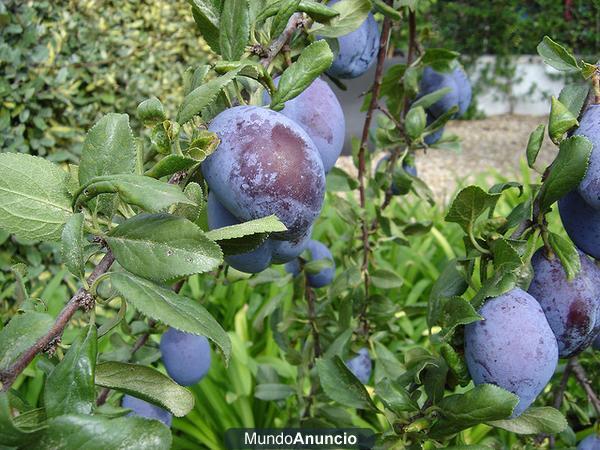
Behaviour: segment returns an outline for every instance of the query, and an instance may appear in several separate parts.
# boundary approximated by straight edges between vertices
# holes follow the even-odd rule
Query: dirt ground
[[[417,155],[416,165],[420,177],[426,181],[433,191],[438,201],[450,202],[459,180],[468,181],[487,169],[492,168],[507,176],[515,175],[519,181],[520,175],[520,160],[525,158],[525,151],[530,133],[541,123],[547,124],[547,118],[538,116],[502,115],[481,120],[465,121],[451,121],[446,128],[446,133],[457,134],[461,138],[462,152],[455,152],[432,149]],[[556,155],[556,148],[546,135],[538,160],[538,166],[545,167]],[[341,157],[337,164],[351,173],[355,172],[349,157]]]

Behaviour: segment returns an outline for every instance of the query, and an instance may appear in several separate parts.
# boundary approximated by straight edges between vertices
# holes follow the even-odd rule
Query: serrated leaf
[[[567,428],[568,424],[564,416],[557,409],[550,407],[530,407],[517,418],[488,422],[488,425],[504,429],[510,432],[518,434],[556,434],[561,432]]]
[[[182,204],[178,204],[173,211],[173,215],[181,216],[194,223],[198,224],[201,213],[205,206],[204,194],[199,184],[194,182],[189,182],[184,189],[184,193],[195,205]]]
[[[470,303],[461,297],[454,296],[444,300],[439,325],[442,327],[444,335],[447,336],[453,333],[455,328],[460,325],[465,325],[482,319]]]
[[[280,232],[288,230],[285,226],[274,214],[263,218],[212,230],[206,233],[207,237],[218,243],[225,254],[239,254],[254,249],[263,243],[269,233]]]
[[[80,213],[71,216],[63,228],[62,237],[62,258],[65,265],[70,272],[81,279],[83,279],[86,259],[85,256],[85,248],[87,241],[84,237],[84,214]]]
[[[98,415],[83,415],[71,414],[54,418],[48,421],[48,428],[39,440],[22,449],[31,450],[80,449],[93,450],[117,449],[122,450],[168,450],[171,446],[172,440],[169,428],[157,420],[150,420],[140,417],[122,417],[111,419]]]
[[[386,406],[390,410],[399,415],[407,412],[419,410],[419,405],[411,397],[404,387],[386,378],[376,384],[375,391],[377,395]]]
[[[112,230],[106,237],[106,241],[120,265],[134,274],[156,281],[162,281],[198,273],[205,273],[218,267],[222,262],[222,253],[218,245],[213,242],[199,227],[183,217],[162,213],[164,214],[140,214],[127,220]]]
[[[579,66],[574,56],[562,46],[547,36],[544,36],[543,40],[538,44],[537,49],[538,54],[542,57],[545,63],[560,71],[573,72],[579,70]]]
[[[208,44],[215,53],[219,54],[220,52],[219,34],[220,4],[220,0],[188,0],[188,2],[192,7],[192,14],[198,29]]]
[[[460,191],[452,203],[445,219],[447,221],[459,224],[467,233],[473,226],[478,217],[487,209],[495,205],[499,197],[499,194],[491,194],[486,192],[478,186],[468,186]]]
[[[96,364],[97,344],[96,324],[92,323],[83,330],[69,348],[64,357],[47,378],[44,391],[44,403],[48,417],[55,417],[70,413],[85,414],[90,414],[95,401],[94,373]]]
[[[0,332],[0,371],[5,370],[13,364],[19,357],[22,353],[32,346],[43,336],[48,332],[54,323],[54,319],[48,314],[34,311],[30,311],[23,314],[15,315]]]
[[[225,60],[239,60],[244,53],[249,36],[249,9],[248,0],[224,0],[219,23],[219,41],[221,54]]]
[[[573,116],[578,117],[580,114],[589,92],[589,85],[586,83],[573,83],[565,86],[561,91],[558,100],[569,109]]]
[[[231,353],[231,343],[228,335],[207,310],[198,303],[150,281],[128,273],[122,273],[113,273],[110,278],[113,286],[123,297],[137,309],[148,317],[158,320],[176,329],[190,333],[205,336],[221,348],[227,364]]]
[[[577,187],[585,175],[592,150],[592,144],[585,136],[574,136],[564,139],[560,144],[558,154],[550,167],[550,171],[539,192],[540,206],[541,211],[545,211],[555,202]]]
[[[526,151],[527,162],[529,167],[533,168],[538,155],[543,143],[543,138],[545,131],[545,124],[541,124],[530,134],[529,138]]]
[[[160,212],[172,205],[180,203],[185,204],[194,204],[181,190],[178,186],[159,181],[155,179],[146,176],[122,174],[97,177],[93,179],[86,185],[81,188],[75,198],[75,204],[86,202],[99,195],[105,193],[116,193],[126,203],[137,206],[149,212]]]
[[[559,259],[567,275],[567,279],[570,280],[574,279],[581,269],[581,262],[579,254],[574,244],[569,240],[564,238],[556,233],[550,232],[548,237],[548,241],[553,251]]]
[[[307,0],[301,0],[297,8],[297,12],[303,12],[309,15],[310,17],[319,22],[328,22],[333,18],[339,15],[339,13],[333,9],[315,1]],[[267,5],[256,18],[256,22],[260,22],[265,20],[270,17],[275,16],[281,8],[282,1],[269,2]]]
[[[41,158],[23,154],[3,153],[0,156],[0,203],[2,211],[0,215],[0,227],[4,230],[26,240],[59,240],[63,226],[72,214],[71,199],[67,189],[69,175],[56,165]]]
[[[276,37],[280,35],[284,30],[290,18],[297,10],[299,6],[300,0],[284,0],[279,3],[279,8],[272,22],[271,29],[271,36]]]
[[[450,260],[445,266],[440,275],[433,285],[429,298],[427,320],[429,327],[432,327],[438,323],[441,317],[443,304],[441,299],[456,296],[461,296],[467,290],[468,285],[463,274],[458,269],[456,260]]]
[[[135,169],[136,153],[135,140],[129,124],[128,114],[121,114],[109,113],[102,117],[89,131],[83,145],[81,158],[78,172],[80,185],[84,185],[90,182],[95,177],[107,175],[130,173],[134,173]]]
[[[499,387],[489,384],[481,384],[463,394],[455,394],[444,398],[438,403],[440,417],[430,429],[431,438],[438,438],[450,435],[478,424],[507,418],[511,415],[519,400],[517,396]]]
[[[564,134],[572,128],[578,125],[578,120],[566,106],[553,96],[551,110],[549,118],[548,132],[551,139],[555,144],[559,144]]]
[[[309,33],[317,35],[322,37],[333,38],[346,35],[356,30],[366,19],[371,9],[371,4],[369,0],[341,0],[333,5],[331,8],[340,14],[327,24],[317,24],[310,28]]]
[[[238,75],[239,68],[201,85],[185,96],[178,111],[177,120],[178,124],[184,124],[190,120],[204,109],[212,104],[216,101],[218,96],[225,87]]]
[[[345,406],[361,409],[365,409],[373,411],[378,411],[376,407],[364,386],[352,373],[337,355],[330,359],[318,359],[316,362],[317,370],[322,387],[326,395],[333,400]]]
[[[382,289],[392,289],[401,287],[403,284],[403,279],[396,273],[388,269],[376,269],[370,274],[371,281],[375,287]]]
[[[333,60],[333,55],[326,41],[321,40],[312,43],[307,47],[303,49],[298,59],[289,67],[284,71],[279,80],[278,88],[273,96],[270,107],[275,110],[281,110],[285,106],[285,102],[294,98],[304,91],[318,76],[330,67]]]
[[[166,119],[166,115],[162,104],[158,98],[154,96],[140,103],[137,108],[137,115],[140,120],[146,125],[152,125],[158,122],[162,121]]]
[[[192,158],[172,154],[166,156],[157,162],[155,165],[145,172],[145,176],[146,176],[158,179],[178,172],[186,170],[199,163],[198,161]]]
[[[497,271],[506,272],[510,272],[522,266],[523,261],[514,247],[504,238],[500,238],[493,241],[490,246],[493,257],[494,267]]]
[[[115,361],[99,363],[96,369],[96,376],[95,381],[96,385],[126,393],[154,404],[168,410],[178,417],[183,417],[194,408],[194,396],[189,390],[177,384],[170,378],[152,367]]]

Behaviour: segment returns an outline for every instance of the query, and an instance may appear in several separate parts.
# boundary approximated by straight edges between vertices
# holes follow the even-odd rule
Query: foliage
[[[38,156],[9,153],[0,154],[3,209],[0,226],[18,239],[60,240],[65,267],[47,283],[34,279],[23,264],[13,267],[16,283],[2,303],[3,319],[0,334],[0,434],[4,445],[20,448],[169,448],[220,447],[223,430],[237,426],[365,427],[375,431],[379,448],[402,448],[483,446],[534,442],[533,435],[558,437],[567,445],[574,444],[573,429],[584,430],[597,418],[583,366],[592,355],[560,365],[557,376],[566,373],[554,396],[549,388],[519,417],[512,417],[518,396],[493,383],[472,384],[464,360],[464,326],[480,320],[477,309],[487,301],[526,283],[532,254],[541,242],[549,253],[570,255],[577,251],[560,230],[552,210],[557,200],[576,188],[585,174],[592,147],[588,138],[568,135],[576,124],[588,86],[572,87],[553,102],[547,129],[559,151],[554,163],[535,180],[503,180],[488,189],[484,183],[462,188],[446,212],[435,208],[431,191],[417,175],[407,170],[426,151],[456,149],[457,139],[446,135],[429,148],[424,138],[443,127],[456,114],[456,105],[427,125],[423,112],[447,92],[436,91],[415,101],[424,66],[451,71],[458,53],[443,49],[418,50],[413,28],[406,62],[382,71],[387,48],[381,46],[374,84],[364,102],[368,111],[362,140],[353,142],[357,179],[337,167],[328,175],[327,201],[314,235],[330,245],[338,271],[328,288],[312,289],[306,279],[309,263],[297,278],[272,268],[250,277],[223,263],[224,252],[242,242],[251,249],[289,229],[272,216],[208,232],[206,198],[209,190],[200,168],[219,147],[219,136],[207,128],[214,116],[236,104],[260,104],[266,89],[276,110],[329,68],[333,56],[328,41],[314,39],[309,26],[335,38],[359,27],[371,5],[368,0],[342,0],[334,10],[312,1],[281,1],[276,9],[257,0],[191,0],[192,14],[201,33],[220,59],[213,65],[199,65],[186,69],[179,108],[164,107],[155,91],[136,110],[151,139],[143,140],[124,114],[108,113],[97,120],[82,144],[81,159],[61,166]],[[209,338],[221,354],[207,378],[189,391],[164,375],[156,342],[167,326]],[[548,64],[599,84],[596,66],[579,60],[557,43],[546,37],[537,49]],[[132,416],[119,404],[123,392],[161,407],[176,416],[173,435],[164,424]],[[374,374],[366,387],[343,363],[359,349],[367,347],[375,362]],[[388,41],[390,26],[400,16],[414,22],[416,12],[409,2],[393,9],[389,2],[380,6],[383,44]],[[527,148],[528,168],[535,170],[541,140],[536,129]],[[390,155],[378,170],[374,161],[384,149]],[[380,114],[368,141],[374,111]],[[18,167],[30,183],[14,178]],[[281,73],[281,83],[275,88],[272,76]],[[579,384],[572,387],[571,370]]]

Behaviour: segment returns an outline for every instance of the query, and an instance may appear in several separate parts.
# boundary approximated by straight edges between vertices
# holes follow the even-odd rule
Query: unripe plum
[[[134,416],[132,415],[158,420],[170,427],[172,423],[172,414],[168,411],[145,401],[129,395],[124,395],[122,399],[121,407],[133,410],[127,415]]]
[[[206,337],[180,331],[170,327],[161,337],[160,348],[163,362],[170,377],[179,384],[185,386],[190,386],[195,384],[203,378],[207,373],[210,367],[211,362],[210,345]]]
[[[258,247],[251,251],[236,255],[226,255],[224,259],[231,266],[237,270],[247,273],[257,273],[266,269],[271,263],[271,249],[267,240]],[[216,198],[212,190],[208,196],[207,205],[208,225],[210,230],[228,226],[235,225],[240,223]]]
[[[466,111],[471,101],[472,92],[470,83],[466,74],[462,68],[456,67],[451,73],[439,72],[429,67],[425,67],[420,83],[419,96],[423,96],[444,88],[448,88],[452,89],[439,100],[428,108],[428,111],[436,118],[442,115],[453,107],[458,106],[459,110],[456,116],[462,116]]]
[[[596,323],[600,306],[600,270],[586,255],[580,254],[581,270],[573,280],[568,281],[565,271],[560,261],[556,256],[550,261],[546,256],[543,247],[534,254],[532,261],[534,276],[528,291],[540,304],[552,329],[557,340],[560,357],[571,357],[585,349],[592,341],[600,329],[600,324]]]
[[[587,137],[591,141],[593,146],[586,174],[579,186],[578,190],[583,199],[591,206],[595,209],[600,210],[600,104],[595,104],[589,106],[582,116],[579,126],[573,134]]]
[[[572,191],[559,200],[558,205],[563,227],[573,242],[580,250],[597,259],[600,259],[600,212],[591,207],[579,194],[577,191]]]
[[[215,117],[208,130],[215,132],[221,141],[216,151],[203,162],[202,171],[207,183],[219,202],[235,217],[242,222],[275,214],[289,229],[277,236],[282,239],[293,239],[304,234],[319,214],[323,203],[325,186],[325,174],[318,150],[306,132],[296,123],[282,114],[262,107],[238,106],[224,111]]]
[[[286,102],[284,109],[279,112],[297,123],[305,130],[316,146],[321,156],[325,172],[329,172],[342,152],[345,136],[345,120],[342,108],[335,94],[326,82],[319,78],[313,81],[309,87],[296,97]],[[266,92],[264,101],[269,103],[270,99]],[[274,83],[278,84],[279,78],[275,78]]]
[[[496,385],[513,393],[519,397],[519,402],[513,412],[513,417],[519,416],[536,398],[551,378],[557,365],[558,357],[558,348],[556,339],[538,302],[530,295],[518,287],[504,294],[488,300],[478,312],[484,319],[465,326],[465,356],[470,375],[476,385],[487,383]]]
[[[339,48],[335,54],[334,60],[327,72],[332,76],[343,79],[355,78],[365,73],[372,65],[375,61],[379,47],[380,33],[377,23],[370,12],[367,18],[355,31],[337,38]],[[328,6],[335,4],[337,0],[328,2]]]
[[[599,450],[600,448],[600,435],[594,433],[588,436],[579,443],[577,447],[577,450]]]
[[[357,356],[346,361],[346,365],[351,372],[364,384],[368,383],[371,375],[372,369],[372,362],[367,349],[362,347],[358,352]]]

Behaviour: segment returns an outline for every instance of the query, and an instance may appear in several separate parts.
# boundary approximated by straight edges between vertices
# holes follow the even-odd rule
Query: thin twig
[[[366,209],[365,183],[366,169],[366,158],[367,144],[369,133],[374,111],[377,107],[387,50],[391,27],[391,22],[389,18],[385,17],[383,22],[382,31],[380,38],[377,62],[369,107],[367,111],[363,127],[361,140],[358,155],[358,173],[360,206],[363,211],[363,216],[361,222],[361,229],[363,250],[362,273],[363,271],[365,290],[365,301],[360,316],[363,334],[368,334],[368,324],[366,320],[367,301],[369,293],[370,278],[368,272],[368,267],[370,251],[369,236],[369,226]],[[389,6],[392,2],[391,0],[385,0]]]
[[[572,369],[575,377],[584,390],[590,402],[596,411],[597,415],[600,416],[600,400],[594,391],[587,376],[585,370],[577,360],[575,357],[571,361],[573,362]]]
[[[286,27],[280,36],[269,45],[265,52],[265,55],[260,62],[266,69],[289,41],[296,30],[304,26],[305,22],[302,13],[294,13],[290,18]]]
[[[0,380],[2,384],[2,392],[7,391],[12,385],[18,376],[38,354],[45,350],[55,339],[61,336],[65,328],[75,313],[81,308],[90,309],[90,297],[92,301],[91,307],[93,307],[93,298],[89,292],[81,287],[71,298],[59,314],[54,324],[46,334],[39,339],[33,346],[28,349],[18,358],[16,362],[5,371],[0,374]],[[108,271],[114,261],[114,257],[111,251],[109,250],[94,269],[86,281],[89,286],[101,275]]]

